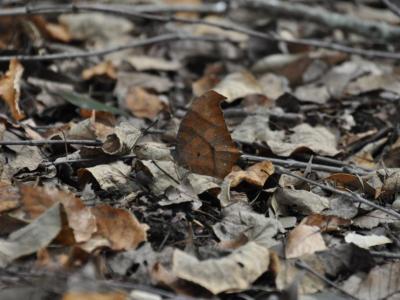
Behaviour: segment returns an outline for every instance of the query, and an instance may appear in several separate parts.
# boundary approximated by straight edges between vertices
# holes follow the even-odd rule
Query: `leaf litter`
[[[396,55],[398,40],[375,40],[362,34],[358,28],[331,30],[329,23],[302,19],[298,3],[290,2],[297,15],[287,20],[285,13],[272,14],[262,6],[274,1],[232,1],[232,10],[222,1],[157,1],[113,1],[77,4],[73,9],[55,1],[48,1],[45,8],[32,4],[36,16],[29,16],[23,4],[1,4],[0,23],[0,282],[0,298],[25,299],[34,293],[38,299],[184,299],[190,298],[251,299],[344,299],[396,299],[398,289],[400,179],[398,102],[400,94],[398,68],[395,60],[375,58],[376,54]],[[355,1],[328,3],[311,1],[306,9],[312,11],[319,6],[321,18],[327,18],[326,11],[378,26],[398,24],[394,2]],[[364,57],[358,51],[367,48],[377,50]],[[280,1],[274,9],[284,9],[286,1]],[[346,44],[350,50],[339,47],[334,43]]]

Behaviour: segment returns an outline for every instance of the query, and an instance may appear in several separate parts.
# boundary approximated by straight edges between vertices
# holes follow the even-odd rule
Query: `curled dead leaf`
[[[289,233],[286,247],[285,252],[286,258],[296,258],[302,256],[306,254],[311,254],[320,251],[324,250],[327,248],[318,227],[300,224]]]
[[[20,83],[22,76],[24,70],[22,64],[16,59],[12,59],[9,65],[9,69],[4,76],[0,77],[0,97],[5,101],[9,108],[14,119],[18,121],[25,117],[21,111],[19,107],[20,91]]]

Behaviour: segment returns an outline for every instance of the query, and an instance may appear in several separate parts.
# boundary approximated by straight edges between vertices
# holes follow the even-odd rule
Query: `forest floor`
[[[323,1],[315,0],[293,1],[254,0],[211,1],[194,0],[44,1],[4,0],[0,5],[0,299],[126,300],[191,299],[364,299],[400,299],[400,51],[400,5],[395,0]]]

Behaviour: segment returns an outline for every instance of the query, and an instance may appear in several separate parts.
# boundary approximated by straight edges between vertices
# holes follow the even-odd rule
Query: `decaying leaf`
[[[130,297],[124,292],[115,291],[109,292],[94,292],[70,291],[66,293],[63,296],[62,300],[126,300]]]
[[[377,266],[371,270],[368,274],[355,274],[345,281],[341,287],[350,294],[359,299],[371,300],[376,299],[397,299],[399,283],[400,269],[400,263],[396,261],[394,262],[390,262],[380,266]]]
[[[250,242],[245,245],[237,249],[231,254],[222,258],[216,259],[211,259],[200,261],[196,258],[180,250],[174,250],[173,259],[172,273],[179,278],[193,282],[198,284],[215,294],[227,291],[241,290],[246,288],[268,269],[269,263],[269,250],[252,242]]]
[[[97,183],[101,189],[106,190],[116,190],[120,189],[124,187],[128,188],[129,177],[132,167],[126,164],[121,161],[118,161],[113,163],[101,165],[96,166],[88,168],[83,168],[78,170],[78,177],[81,185],[83,186],[89,183]]]
[[[178,162],[183,166],[195,173],[222,178],[228,174],[240,156],[240,151],[234,143],[226,126],[220,106],[220,102],[225,99],[225,97],[213,91],[209,91],[194,101],[189,112],[185,116],[180,125],[177,137],[178,145],[177,143]]]
[[[314,226],[319,227],[322,232],[326,232],[337,231],[342,227],[349,226],[353,222],[350,220],[334,216],[325,215],[317,214],[313,214],[308,216],[301,221],[301,224],[304,224],[310,226]]]
[[[128,93],[125,99],[125,105],[130,112],[137,117],[142,118],[147,118],[151,119],[155,118],[158,114],[166,108],[166,103],[162,101],[159,97],[146,91],[146,90],[140,87],[133,87],[128,90]]]
[[[141,131],[131,124],[127,122],[123,122],[115,127],[113,133],[108,135],[105,140],[102,147],[103,151],[108,154],[113,155],[121,155],[129,153],[131,151],[141,135]]]
[[[134,249],[141,243],[147,240],[147,236],[146,231],[148,230],[148,226],[139,222],[133,214],[123,209],[116,208],[106,205],[101,205],[90,209],[95,216],[98,230],[92,240],[82,245],[83,249],[92,250],[100,246],[105,247],[103,246],[109,247],[114,250],[125,250]]]
[[[85,80],[89,80],[96,76],[100,76],[104,75],[109,77],[110,78],[115,80],[117,78],[117,74],[115,69],[114,66],[111,61],[105,61],[92,67],[84,70],[82,72],[82,78]]]
[[[56,237],[60,232],[62,228],[62,218],[61,213],[62,205],[58,203],[50,208],[33,222],[9,235],[7,239],[0,240],[0,266],[3,267],[14,260],[20,257],[35,253],[37,251],[49,245]]]
[[[286,258],[293,258],[300,257],[307,254],[311,254],[316,252],[321,251],[326,249],[326,245],[323,239],[319,227],[300,224],[294,229],[289,233],[286,247],[285,252]]]
[[[361,235],[353,232],[349,232],[351,233],[346,234],[345,239],[346,242],[355,244],[361,248],[366,248],[366,249],[374,246],[388,244],[388,243],[392,243],[392,240],[391,240],[385,236],[372,234],[368,235]]]
[[[142,55],[133,56],[130,56],[124,59],[128,62],[128,63],[134,67],[137,71],[153,70],[166,71],[177,71],[181,66],[181,64],[177,61],[168,61],[162,58],[157,57],[153,57]]]
[[[285,211],[286,208],[289,208],[303,214],[307,215],[311,213],[319,213],[328,208],[329,208],[329,200],[326,198],[305,190],[294,190],[287,188],[278,188],[275,192],[273,201],[273,205],[275,206],[278,211]]]
[[[9,69],[4,76],[0,77],[0,97],[5,101],[9,108],[14,119],[18,121],[25,117],[19,106],[20,94],[20,83],[22,76],[24,70],[22,64],[16,59],[12,59],[9,65]]]
[[[262,94],[263,92],[261,86],[256,79],[252,74],[246,71],[239,72],[230,74],[214,87],[213,90],[222,95],[226,97],[225,101],[229,103],[239,98],[254,94]]]
[[[238,168],[239,170],[235,169],[229,174],[225,177],[224,181],[221,186],[221,191],[218,197],[220,199],[222,208],[227,206],[227,205],[231,204],[230,196],[230,192],[231,188],[237,187],[241,182],[245,182],[249,184],[257,187],[262,188],[267,179],[274,173],[274,167],[272,163],[268,161],[264,161],[255,164],[251,166],[244,171]]]
[[[0,181],[0,213],[11,210],[17,208],[20,204],[19,198],[20,198],[18,190],[9,183],[4,181]]]

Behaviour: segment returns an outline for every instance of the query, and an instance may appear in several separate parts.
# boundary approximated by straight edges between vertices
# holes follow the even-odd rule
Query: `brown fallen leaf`
[[[310,254],[327,249],[319,228],[315,226],[311,226],[300,224],[289,233],[286,247],[285,252],[286,258],[295,258],[303,256],[303,255]]]
[[[73,39],[72,38],[66,26],[60,24],[52,23],[48,22],[43,16],[33,16],[31,18],[33,22],[38,28],[41,32],[42,34],[55,40],[56,40],[67,43],[71,41]]]
[[[220,200],[223,207],[227,206],[231,203],[230,194],[231,188],[237,187],[240,183],[245,182],[251,185],[261,188],[269,177],[274,173],[274,167],[272,163],[268,161],[265,161],[254,164],[245,170],[235,169],[229,174],[225,177],[224,181],[221,186],[221,191],[218,197]]]
[[[195,173],[223,178],[230,172],[233,166],[240,157],[240,151],[234,143],[229,133],[220,107],[220,103],[225,97],[213,91],[209,91],[200,97],[195,99],[190,109],[182,121],[177,134],[177,145],[178,163]]]
[[[146,231],[148,230],[148,226],[139,222],[133,214],[123,209],[116,208],[106,205],[101,205],[91,209],[92,213],[95,215],[98,229],[96,233],[96,237],[105,238],[108,242],[110,248],[114,250],[125,250],[134,249],[142,242],[147,240],[147,236]]]
[[[19,199],[20,197],[18,190],[9,183],[8,182],[0,181],[0,213],[8,211],[16,208],[19,207],[20,203]]]
[[[351,220],[340,218],[341,217],[332,216],[317,214],[313,214],[304,218],[301,222],[301,224],[319,227],[322,232],[326,232],[337,231],[339,230],[341,226],[348,226],[352,224]]]
[[[104,75],[110,78],[115,80],[117,77],[117,73],[115,68],[112,62],[110,61],[105,61],[103,62],[98,64],[92,67],[86,69],[82,71],[82,78],[85,80],[89,80],[93,78],[93,77],[100,76]]]
[[[18,121],[25,117],[25,116],[21,111],[19,107],[20,91],[20,81],[22,77],[23,71],[23,67],[17,59],[12,59],[9,65],[9,69],[4,76],[0,77],[0,97],[5,101],[9,108],[14,119]]]
[[[166,104],[161,101],[159,97],[146,91],[144,88],[138,87],[133,87],[129,89],[127,94],[125,98],[125,104],[126,106],[132,114],[139,118],[147,118],[152,119],[156,117],[160,112],[166,109]]]
[[[46,211],[50,207],[59,201],[63,204],[67,218],[68,226],[72,229],[75,242],[84,242],[90,239],[93,233],[97,230],[95,217],[89,208],[86,207],[80,199],[76,197],[71,193],[49,188],[33,186],[23,185],[19,188],[21,193],[22,210],[27,213],[30,219],[35,219]]]

